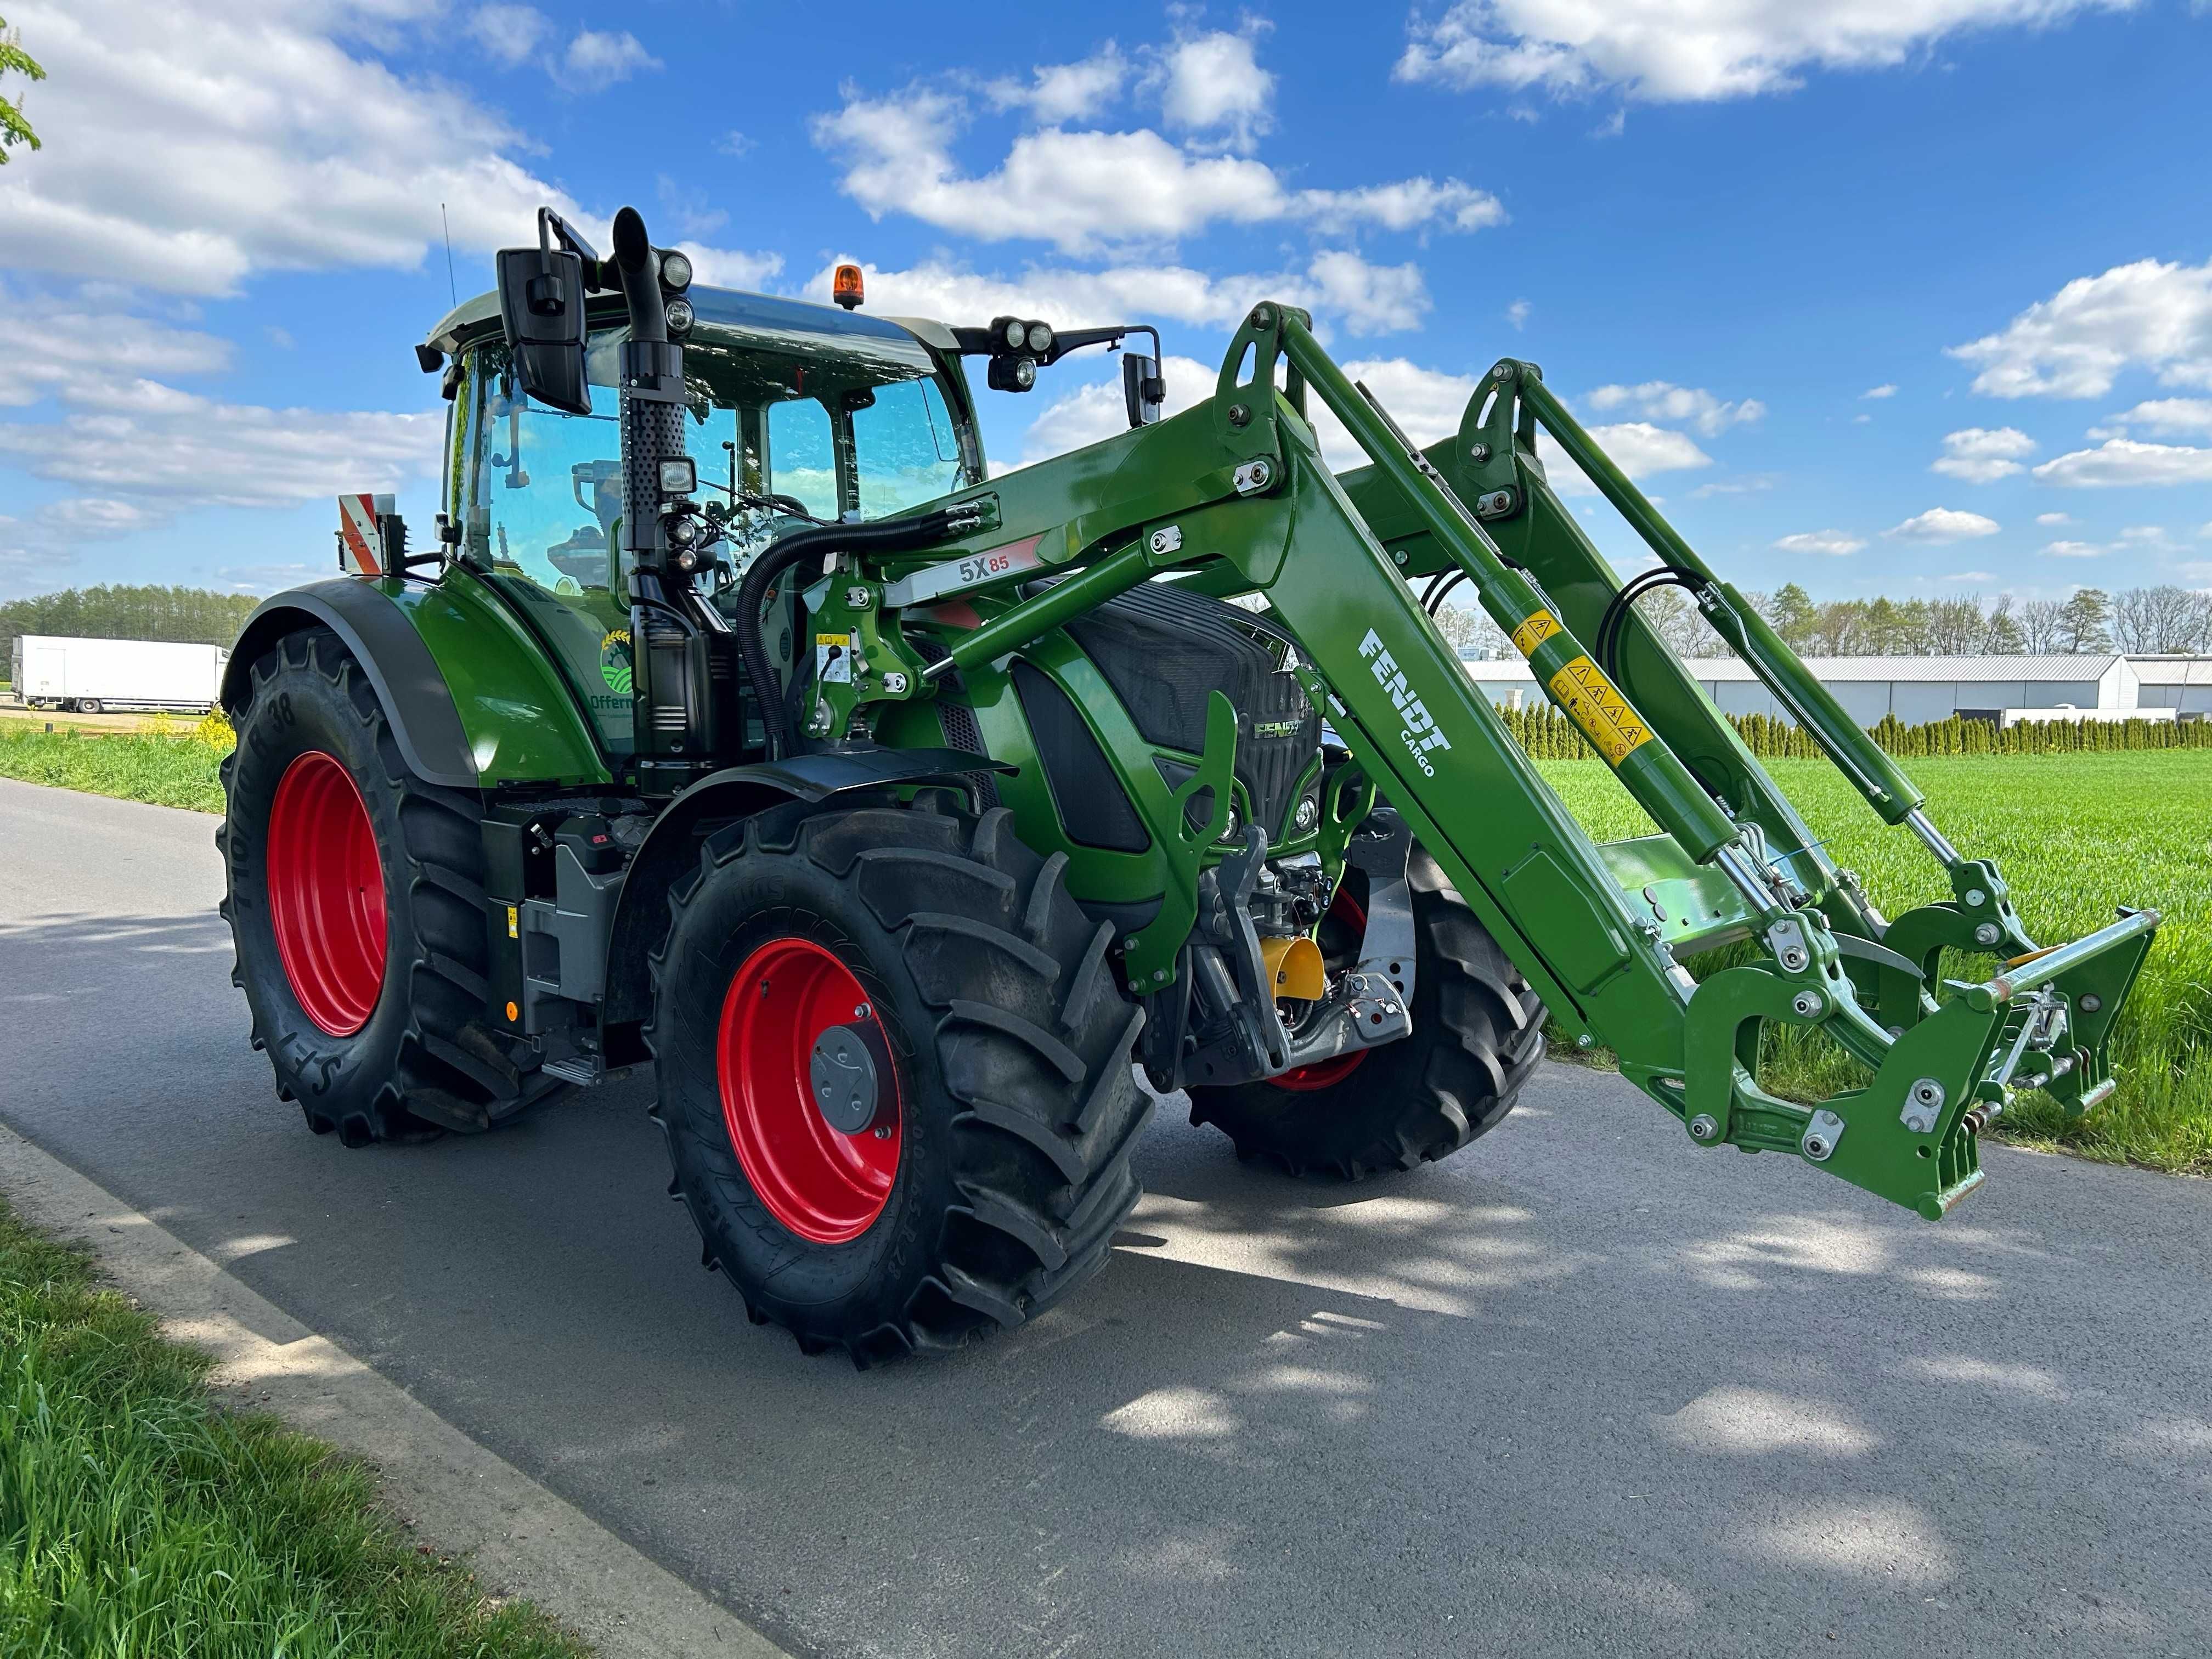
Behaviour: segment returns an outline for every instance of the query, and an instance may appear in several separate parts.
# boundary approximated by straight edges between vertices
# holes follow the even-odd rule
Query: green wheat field
[[[2042,1096],[2027,1095],[2000,1124],[2008,1138],[2169,1170],[2212,1173],[2212,750],[2177,750],[1917,757],[1900,763],[1927,795],[1929,816],[1966,856],[1995,858],[2037,943],[2059,943],[2109,924],[2119,905],[2157,908],[2165,919],[2112,1046],[2121,1082],[2116,1095],[2087,1116],[2073,1120]],[[1764,763],[1840,865],[1856,871],[1885,915],[1949,896],[1945,876],[1910,832],[1885,827],[1826,760],[1773,759]],[[1539,762],[1544,775],[1595,838],[1612,840],[1654,832],[1647,818],[1600,761]],[[1786,1095],[1826,1095],[1863,1079],[1829,1043],[1805,1042],[1778,1047],[1765,1081]]]

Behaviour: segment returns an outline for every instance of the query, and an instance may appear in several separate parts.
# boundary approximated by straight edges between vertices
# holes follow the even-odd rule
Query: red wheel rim
[[[718,1073],[726,1125],[748,1182],[772,1215],[794,1235],[818,1243],[842,1243],[860,1236],[880,1217],[896,1182],[902,1137],[896,1077],[887,1079],[892,1096],[875,1129],[849,1137],[830,1127],[810,1096],[810,1063],[815,1042],[830,1026],[868,1022],[890,1042],[860,982],[835,954],[811,941],[787,936],[757,947],[740,966],[726,993],[718,1033]]]
[[[266,864],[268,898],[278,951],[295,998],[313,1024],[331,1036],[349,1036],[362,1028],[376,1006],[384,982],[387,951],[386,901],[380,860],[368,811],[358,787],[343,763],[326,751],[309,750],[295,758],[279,781],[270,815]]]
[[[1333,1087],[1348,1077],[1364,1062],[1372,1050],[1360,1049],[1306,1066],[1291,1068],[1267,1079],[1276,1087],[1295,1091],[1314,1091]],[[1366,917],[1364,908],[1346,889],[1340,885],[1323,922],[1334,921],[1351,930],[1355,944],[1364,939]]]

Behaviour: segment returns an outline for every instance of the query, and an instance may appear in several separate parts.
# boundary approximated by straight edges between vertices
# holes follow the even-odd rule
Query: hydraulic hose
[[[1702,572],[1677,565],[1662,565],[1639,574],[1616,592],[1601,617],[1595,641],[1596,664],[1610,677],[1618,678],[1617,654],[1620,636],[1630,610],[1637,599],[1663,586],[1676,586],[1696,593],[1712,586],[1712,578]]]
[[[761,714],[770,759],[786,757],[796,749],[793,725],[765,647],[760,623],[769,586],[778,577],[806,558],[842,552],[891,553],[915,550],[944,541],[975,524],[974,511],[951,507],[915,518],[871,524],[835,523],[796,532],[775,542],[752,562],[738,583],[732,628],[744,669]]]

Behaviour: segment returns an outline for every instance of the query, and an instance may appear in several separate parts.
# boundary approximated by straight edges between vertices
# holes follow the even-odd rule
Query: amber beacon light
[[[836,304],[848,310],[859,307],[864,303],[865,295],[861,268],[857,264],[837,264],[833,277],[833,297]]]

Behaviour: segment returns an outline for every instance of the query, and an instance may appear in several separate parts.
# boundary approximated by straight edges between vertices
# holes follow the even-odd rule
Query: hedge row
[[[2001,731],[1992,722],[1954,717],[1910,726],[1889,716],[1869,731],[1884,750],[1900,757],[1983,754],[2040,754],[2094,750],[2212,749],[2212,720],[2177,722],[2133,719],[2118,723],[2090,720],[2022,722]],[[1591,752],[1577,726],[1553,705],[1546,702],[1497,709],[1501,720],[1528,755],[1538,759],[1580,759]],[[1728,717],[1753,753],[1762,757],[1818,758],[1823,752],[1807,732],[1786,721],[1754,714]]]

